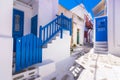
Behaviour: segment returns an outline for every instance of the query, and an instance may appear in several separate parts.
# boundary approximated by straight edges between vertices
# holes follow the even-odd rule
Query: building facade
[[[108,51],[104,54],[108,53],[106,54],[112,54],[118,56],[120,56],[119,41],[120,43],[119,39],[120,40],[118,36],[119,36],[120,33],[119,32],[120,28],[118,27],[119,25],[119,18],[120,20],[119,16],[120,10],[118,9],[119,7],[120,1],[118,0],[101,0],[101,2],[96,6],[95,7],[94,9],[93,7],[93,11],[94,15],[96,18],[97,19],[104,17],[105,19],[105,16],[107,21],[103,23],[108,24],[106,25],[107,29],[107,33],[105,34],[104,35],[108,34],[107,35],[106,40],[107,38],[106,42],[102,42],[105,44],[106,48],[105,47],[102,49],[100,49],[104,51],[100,52],[102,53],[106,52],[103,50],[105,50]],[[97,44],[102,44],[98,42]],[[94,27],[96,27],[95,24]],[[99,37],[100,37],[100,36],[96,36]],[[101,37],[102,36],[103,36],[102,34]]]
[[[87,16],[88,20],[92,20],[92,18],[85,8],[83,4],[81,4],[77,6],[70,10],[68,10],[61,5],[59,5],[59,7],[58,14],[63,13],[65,14],[63,15],[67,15],[66,16],[71,18],[71,16],[73,20],[72,23],[72,28],[73,26],[72,30],[73,32],[71,40],[71,48],[72,46],[83,45],[85,40],[86,39],[84,35],[85,33],[84,34],[85,26],[85,22],[87,21],[86,18]],[[87,35],[89,35],[88,33]]]
[[[89,36],[88,32],[88,28],[86,26],[86,22],[90,23],[87,21],[91,21],[92,19],[91,15],[88,13],[83,4],[81,4],[77,6],[70,11],[74,14],[76,15],[74,15],[75,17],[73,19],[73,24],[74,28],[73,31],[74,37],[73,35],[74,39],[73,37],[74,41],[73,39],[73,44],[78,44],[82,45],[88,41],[88,36]],[[80,37],[79,38],[77,37],[79,33]],[[91,24],[90,26],[92,26]]]
[[[56,14],[58,14],[58,0],[43,0],[45,1],[37,0],[26,0],[28,1],[22,0],[9,0],[11,1],[3,0],[5,1],[0,1],[1,5],[0,6],[0,10],[2,10],[0,16],[0,25],[2,25],[0,28],[0,42],[1,46],[0,47],[0,51],[2,54],[0,57],[0,62],[3,66],[0,66],[0,78],[4,80],[8,80],[21,79],[19,80],[30,79],[35,78],[35,80],[49,80],[53,78],[53,77],[60,78],[54,74],[59,72],[60,71],[56,71],[56,64],[60,65],[59,62],[66,58],[70,56],[70,50],[71,30],[68,30],[72,28],[70,27],[71,23],[71,19],[67,17],[62,14],[57,17]],[[64,26],[62,21],[62,20],[66,20],[67,24],[65,22]],[[62,29],[64,27],[66,30]],[[63,76],[65,75],[61,75],[61,77]]]
[[[107,0],[101,0],[92,10],[94,14],[95,18],[94,19],[94,42],[95,40],[94,45],[95,50],[94,51],[98,53],[106,53],[104,54],[108,53],[108,38],[107,40],[108,35],[107,30],[108,32],[107,19]],[[104,30],[99,31],[101,30],[99,29],[104,29]],[[100,28],[100,26],[103,26],[103,28],[102,27]],[[102,23],[104,24],[101,24]]]
[[[107,14],[107,0],[101,0],[92,10],[95,17],[100,16],[108,15]]]
[[[120,4],[119,6],[120,2],[119,0],[108,0],[107,8],[108,18],[108,53],[111,54],[118,56],[120,56],[120,44],[119,46],[120,42],[120,36],[119,38],[120,30],[119,32],[120,29],[119,24],[120,26],[120,21],[119,23],[120,17],[120,9],[119,8]]]

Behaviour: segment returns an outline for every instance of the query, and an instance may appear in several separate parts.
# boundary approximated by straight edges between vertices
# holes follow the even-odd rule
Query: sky
[[[59,4],[60,4],[65,8],[68,10],[69,10],[75,7],[81,3],[83,3],[88,12],[92,15],[93,18],[94,16],[92,11],[92,7],[93,8],[102,0],[59,0]]]

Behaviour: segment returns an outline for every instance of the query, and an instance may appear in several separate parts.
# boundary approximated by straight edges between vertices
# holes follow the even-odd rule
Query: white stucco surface
[[[43,60],[49,59],[54,61],[57,62],[62,60],[70,56],[70,42],[71,38],[68,31],[64,31],[63,35],[63,39],[60,38],[60,36],[56,36],[56,39],[51,41],[53,42],[52,43],[48,43],[48,44],[47,48],[43,48]]]
[[[12,48],[13,50],[12,45],[13,47],[12,42],[12,16],[13,4],[13,0],[8,0],[10,1],[6,0],[0,0],[0,11],[1,9],[0,16],[0,26],[1,24],[0,29],[0,65],[1,63],[0,68],[0,79],[3,80],[12,80]]]
[[[120,1],[118,0],[109,0],[108,3],[107,7],[108,9],[108,49],[110,54],[114,54],[115,55],[120,56],[120,39],[119,34],[120,36],[120,30],[119,32],[120,28],[119,25],[120,27],[120,21],[119,23],[120,19],[120,11],[119,7]]]
[[[55,18],[58,11],[58,0],[39,0],[39,4],[38,15],[38,35],[39,33],[39,27],[42,26],[46,25],[47,24],[53,20]],[[42,4],[41,5],[41,3],[42,3]]]
[[[8,36],[11,37],[12,35],[12,25],[11,27],[12,23],[12,11],[13,7],[12,3],[13,5],[13,0],[10,0],[9,2],[6,0],[1,0],[0,3],[0,11],[1,9],[0,16],[0,26],[1,24],[0,29],[1,27],[0,31],[0,35]]]
[[[32,16],[38,15],[39,3],[39,1],[37,0],[31,1],[33,2],[32,5],[32,9],[33,7],[32,11],[33,9],[32,13]]]
[[[42,25],[43,26],[50,22],[52,19],[53,21],[53,17],[54,19],[57,13],[58,7],[57,8],[58,4],[58,0],[40,0],[39,3],[39,8],[38,12],[39,16],[38,15],[39,19],[39,25]],[[42,3],[42,4],[41,5],[41,3]]]
[[[12,38],[8,37],[1,37],[0,35],[0,54],[1,52],[0,57],[0,65],[1,63],[0,68],[0,79],[3,80],[12,80],[12,61],[13,51],[12,53],[13,50],[12,45],[13,47],[13,43]]]

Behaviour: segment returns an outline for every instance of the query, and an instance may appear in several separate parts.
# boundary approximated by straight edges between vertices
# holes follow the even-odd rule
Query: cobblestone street
[[[75,60],[76,62],[77,63],[81,65],[84,69],[83,70],[79,76],[77,80],[120,80],[120,58],[109,54],[110,55],[104,54],[99,54],[93,53],[93,49],[92,48],[90,52]]]
[[[94,51],[92,47],[94,46],[90,45],[86,44],[88,45],[85,45],[81,47],[80,46],[75,48],[73,54],[78,56],[80,57],[77,57],[72,67],[71,68],[72,73],[74,76],[75,80],[120,80],[120,58],[110,54],[100,54],[94,53]],[[74,69],[72,72],[73,67]]]

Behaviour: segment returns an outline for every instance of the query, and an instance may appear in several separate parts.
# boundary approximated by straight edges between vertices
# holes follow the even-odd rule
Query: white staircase
[[[38,40],[39,40],[40,46],[40,52],[42,53],[42,63],[36,63],[32,62],[32,66],[27,66],[26,64],[27,62],[25,64],[25,66],[20,67],[22,68],[22,70],[18,72],[20,73],[15,72],[15,65],[17,62],[16,63],[15,58],[17,59],[19,58],[16,58],[14,54],[13,59],[13,80],[53,80],[57,77],[51,77],[51,74],[55,73],[56,71],[57,73],[56,68],[56,64],[69,57],[70,57],[70,46],[71,38],[72,30],[71,32],[72,26],[72,19],[70,19],[66,17],[62,14],[61,15],[52,21],[48,24],[42,27],[43,26],[40,26],[40,30],[39,39],[38,39],[36,39],[36,36],[32,35],[34,39],[35,36],[35,38],[34,42],[36,41],[36,43],[33,44],[35,45],[37,43],[38,43]],[[52,63],[48,63],[44,62],[47,60],[52,61]],[[37,53],[38,47],[37,49],[34,45],[36,52],[34,51],[37,55]],[[19,61],[21,66],[21,62],[23,62],[23,65],[24,65],[24,61]],[[63,22],[65,20],[67,21],[64,25]],[[60,25],[55,24],[57,23],[60,22]],[[25,43],[24,47],[25,46],[27,45],[25,44],[29,44],[29,43]],[[25,60],[26,61],[23,56],[22,60]],[[65,78],[68,77],[66,74]],[[29,37],[27,36],[26,36],[27,38]],[[41,58],[41,57],[39,58],[40,60]],[[18,68],[17,66],[16,70]],[[32,60],[34,59],[33,57]],[[33,69],[28,69],[31,68]],[[39,57],[35,57],[37,58]],[[23,47],[23,44],[22,45]]]
[[[94,51],[95,53],[106,54],[108,53],[108,42],[95,42],[94,47]]]
[[[57,34],[55,38],[53,38],[50,42],[52,43],[48,43],[46,47],[47,48],[43,48],[43,60],[49,59],[54,61],[57,62],[62,60],[65,59],[70,56],[70,42],[71,38],[69,34],[69,31],[64,31],[63,33],[63,37],[61,40],[60,35],[60,33]]]
[[[31,66],[32,67],[29,67],[34,69],[30,69],[28,68],[24,70],[17,74],[14,74],[13,76],[13,80],[50,80],[55,77],[57,76],[54,74],[56,70],[55,66],[56,68],[56,65],[55,64],[62,61],[63,60],[69,57],[70,55],[70,42],[71,38],[69,34],[69,31],[64,31],[63,33],[63,37],[61,40],[60,35],[60,33],[58,33],[55,37],[51,39],[47,45],[43,46],[43,61],[42,63]],[[14,62],[13,65],[13,74],[15,71],[15,65],[14,67],[15,61],[12,62]],[[49,63],[49,61],[54,61],[51,63]]]

